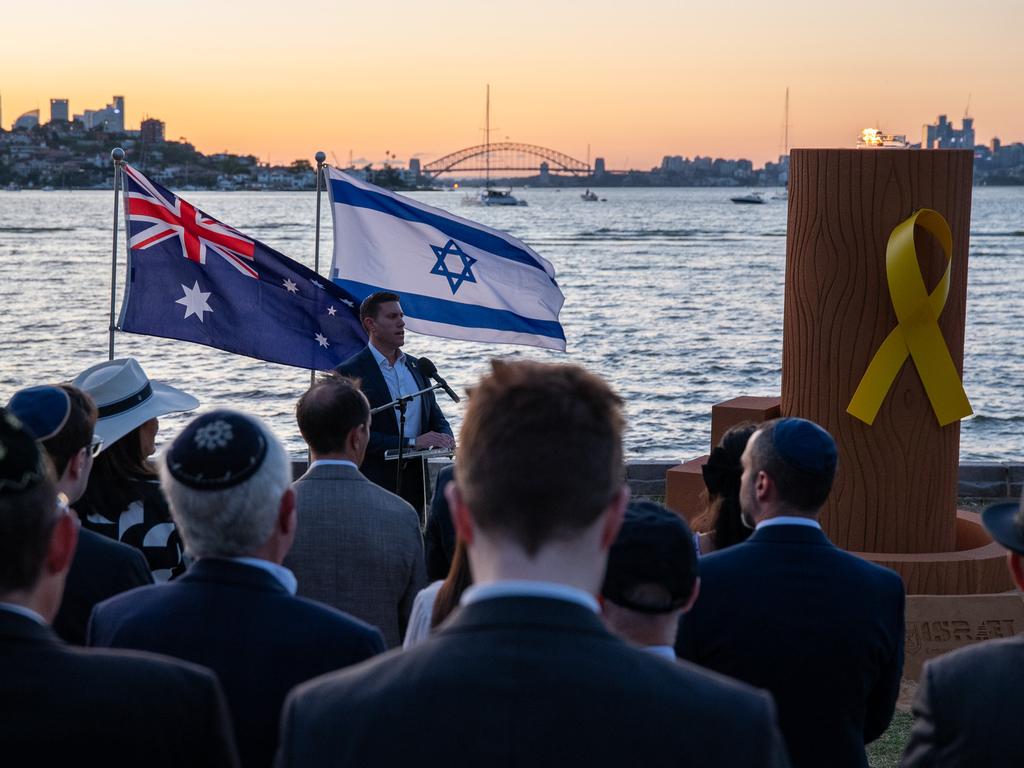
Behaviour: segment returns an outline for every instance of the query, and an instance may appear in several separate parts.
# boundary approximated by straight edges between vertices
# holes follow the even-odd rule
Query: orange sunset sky
[[[5,129],[20,113],[38,107],[47,121],[50,97],[70,98],[72,113],[103,107],[114,94],[124,95],[129,129],[147,115],[166,121],[168,138],[185,137],[203,152],[229,150],[283,163],[324,150],[346,164],[350,150],[356,160],[382,161],[386,152],[428,160],[483,140],[485,85],[492,84],[492,139],[542,144],[585,160],[587,145],[613,169],[653,167],[667,154],[747,157],[760,165],[783,151],[784,89],[790,88],[790,146],[852,146],[860,129],[870,125],[920,141],[921,125],[946,112],[958,124],[969,98],[979,140],[1024,141],[1024,2],[1014,0],[854,2],[721,0],[717,2],[516,0],[510,3],[453,0],[378,2],[183,0],[160,4],[69,0],[7,1],[0,12],[0,91]]]

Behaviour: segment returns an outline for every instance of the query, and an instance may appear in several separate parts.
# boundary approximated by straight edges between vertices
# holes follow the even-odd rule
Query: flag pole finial
[[[115,164],[119,164],[123,162],[125,157],[125,153],[124,149],[120,147],[115,147],[111,152],[111,159]]]
[[[318,165],[323,165],[326,159],[326,154],[322,151],[317,151],[314,157]]]

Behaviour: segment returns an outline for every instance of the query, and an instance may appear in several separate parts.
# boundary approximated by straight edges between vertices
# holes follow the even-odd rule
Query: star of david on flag
[[[446,277],[450,285],[453,295],[457,293],[458,289],[464,281],[477,282],[471,271],[472,266],[478,260],[465,254],[453,240],[449,239],[446,245],[442,248],[430,245],[438,261],[431,270],[431,274],[440,275]],[[447,255],[454,255],[461,260],[462,268],[457,274],[450,271],[446,261]]]
[[[558,318],[564,299],[556,281],[554,267],[516,237],[375,186],[328,166],[327,187],[331,198],[334,227],[334,251],[330,278],[360,300],[377,291],[394,291],[400,297],[407,327],[413,331],[448,338],[487,342],[522,344],[566,351],[565,335]]]
[[[358,318],[358,301],[349,291],[320,277],[314,271],[204,213],[127,164],[122,166],[128,253],[128,275],[118,326],[121,331],[190,341],[258,359],[310,369],[326,370],[334,367],[364,347],[368,340]]]

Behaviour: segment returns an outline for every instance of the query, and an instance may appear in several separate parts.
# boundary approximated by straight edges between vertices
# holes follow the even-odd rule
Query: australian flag
[[[295,261],[207,215],[128,165],[123,166],[124,193],[128,235],[128,278],[118,326],[123,331],[195,342],[241,355],[309,369],[328,370],[365,347],[368,339],[359,321],[357,300],[349,292]]]

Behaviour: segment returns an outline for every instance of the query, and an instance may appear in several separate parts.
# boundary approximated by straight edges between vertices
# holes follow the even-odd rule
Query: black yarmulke
[[[697,556],[692,533],[683,519],[663,506],[650,500],[640,499],[630,502],[617,538],[610,549],[602,593],[605,598],[619,605],[642,613],[657,614],[670,612],[688,603],[698,574]],[[656,585],[663,588],[667,599],[662,605],[640,604],[629,598],[630,590],[641,585]]]
[[[0,408],[0,493],[19,493],[34,487],[46,477],[46,467],[42,452],[33,436],[18,418],[5,409]]]
[[[218,410],[203,415],[193,420],[173,442],[168,454],[167,464],[170,474],[183,485],[200,490],[220,490],[235,486],[250,478],[262,465],[268,450],[267,440],[259,426],[248,416],[234,411]]]

